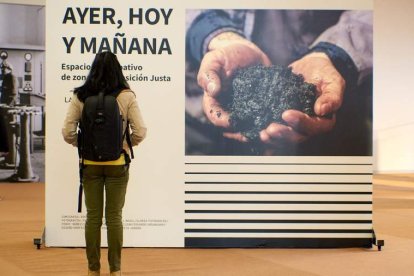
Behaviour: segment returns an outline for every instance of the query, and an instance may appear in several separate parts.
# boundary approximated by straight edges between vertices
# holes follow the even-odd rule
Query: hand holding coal
[[[315,116],[313,107],[316,99],[316,87],[312,84],[306,83],[301,75],[294,74],[291,69],[279,66],[267,67],[260,65],[249,67],[238,70],[232,82],[232,92],[222,96],[221,100],[224,108],[230,115],[230,126],[235,132],[239,132],[244,136],[250,140],[255,140],[259,139],[260,132],[273,123],[286,124],[282,117],[283,112],[287,110],[294,109],[310,116]]]
[[[227,94],[235,72],[240,68],[248,67],[259,64],[269,66],[271,63],[267,56],[255,44],[235,33],[231,32],[224,32],[213,38],[209,44],[208,51],[202,59],[197,76],[198,85],[204,90],[203,106],[205,114],[211,123],[218,127],[229,128],[229,122],[228,113],[222,107],[220,100],[223,94]]]
[[[298,143],[304,141],[313,136],[332,130],[336,122],[335,112],[341,107],[345,85],[345,81],[335,68],[327,55],[323,53],[310,53],[290,64],[288,69],[278,66],[267,67],[269,62],[258,61],[250,65],[235,62],[243,57],[239,55],[225,55],[223,48],[231,50],[239,41],[228,44],[228,40],[218,41],[217,49],[212,49],[216,58],[213,63],[206,55],[202,62],[198,76],[200,85],[204,90],[203,107],[207,117],[214,125],[225,129],[224,136],[243,142],[254,140],[272,146],[282,146],[286,143]],[[249,86],[254,90],[246,94],[237,92],[237,86]],[[214,94],[209,91],[218,81],[220,86],[215,85]],[[231,70],[227,70],[229,65],[233,64]],[[238,58],[229,60],[229,56]],[[237,74],[245,76],[237,78]],[[216,74],[209,74],[215,70]],[[258,98],[251,97],[258,94]],[[274,85],[274,89],[268,88]]]

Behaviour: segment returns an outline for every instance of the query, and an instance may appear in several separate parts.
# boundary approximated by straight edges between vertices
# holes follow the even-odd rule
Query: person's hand
[[[204,56],[201,62],[197,78],[199,86],[204,90],[203,107],[205,113],[207,117],[214,125],[227,129],[230,127],[229,117],[229,113],[224,110],[220,102],[221,93],[228,90],[231,78],[237,69],[260,64],[267,66],[271,65],[269,58],[253,43],[233,32],[225,32],[212,39],[208,47],[208,51]],[[246,140],[241,134],[228,133],[231,138]],[[234,138],[230,135],[236,135]]]
[[[310,116],[297,110],[287,110],[282,114],[282,118],[288,126],[275,123],[271,123],[266,129],[260,132],[260,138],[263,143],[267,144],[276,145],[286,143],[298,143],[304,141],[312,136],[331,131],[335,125],[336,120],[335,113],[342,105],[343,95],[345,88],[345,81],[336,69],[327,55],[323,53],[315,52],[307,55],[289,65],[294,73],[303,75],[305,81],[316,85],[317,95],[317,99],[314,105],[314,111],[316,116]]]

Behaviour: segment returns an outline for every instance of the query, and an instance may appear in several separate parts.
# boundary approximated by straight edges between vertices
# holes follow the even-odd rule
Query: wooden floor
[[[376,248],[370,249],[353,248],[349,249],[176,249],[128,248],[123,250],[123,275],[272,275],[381,275],[414,275],[414,174],[397,174],[392,175],[374,175],[374,228],[378,238],[385,240],[385,247],[379,252]],[[32,242],[34,237],[40,236],[44,223],[44,184],[8,184],[0,183],[0,275],[86,275],[86,261],[83,248],[43,248],[37,251]],[[108,265],[103,261],[102,275],[108,275]],[[106,254],[105,249],[102,256],[104,261]]]

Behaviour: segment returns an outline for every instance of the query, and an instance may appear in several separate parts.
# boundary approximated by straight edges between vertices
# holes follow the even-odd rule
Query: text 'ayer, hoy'
[[[71,23],[74,24],[117,24],[114,18],[116,14],[116,10],[112,8],[100,7],[88,7],[84,8],[78,7],[67,7],[62,23],[65,24]],[[169,18],[172,13],[173,9],[169,9],[159,8],[161,9],[153,8],[146,9],[140,8],[135,9],[130,7],[129,12],[129,24],[136,24],[143,25],[141,24],[155,25],[159,23],[166,25],[170,24],[169,23]]]

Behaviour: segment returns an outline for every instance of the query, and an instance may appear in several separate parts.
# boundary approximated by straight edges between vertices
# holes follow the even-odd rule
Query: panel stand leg
[[[381,251],[383,246],[385,245],[385,241],[383,240],[377,240],[376,235],[374,229],[373,231],[373,235],[372,244],[376,246],[377,246],[379,252],[380,251]]]
[[[35,248],[39,250],[40,248],[41,250],[41,247],[42,243],[44,246],[45,240],[45,227],[43,230],[42,237],[40,238],[34,238],[33,240],[33,244],[37,247]]]

